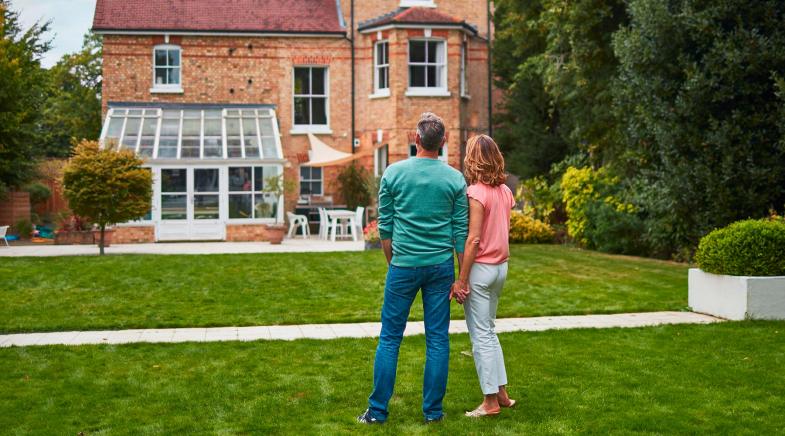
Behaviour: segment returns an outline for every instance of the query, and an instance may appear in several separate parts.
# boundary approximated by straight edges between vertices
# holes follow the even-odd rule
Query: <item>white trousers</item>
[[[498,393],[499,387],[507,384],[507,378],[502,349],[495,331],[495,321],[498,303],[508,271],[508,264],[505,262],[499,265],[476,263],[472,266],[469,279],[470,295],[464,303],[465,318],[472,343],[473,356],[482,391],[486,395]]]

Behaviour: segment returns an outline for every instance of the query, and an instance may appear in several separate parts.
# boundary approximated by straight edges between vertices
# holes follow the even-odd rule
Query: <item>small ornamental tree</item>
[[[100,148],[97,142],[84,140],[76,146],[74,155],[65,167],[63,178],[64,194],[72,211],[79,216],[89,217],[100,229],[100,254],[104,255],[104,238],[106,226],[141,218],[151,209],[152,177],[150,172],[142,167],[143,161],[129,151],[116,151]]]

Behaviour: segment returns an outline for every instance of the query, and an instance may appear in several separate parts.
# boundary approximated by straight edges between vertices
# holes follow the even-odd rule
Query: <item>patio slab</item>
[[[34,333],[0,335],[0,347],[50,345],[117,344],[140,342],[157,343],[231,341],[319,339],[324,340],[339,338],[370,338],[379,336],[382,323],[368,322],[362,323],[291,325],[236,327],[195,328],[101,331]],[[689,312],[652,312],[646,313],[573,316],[561,316],[497,319],[496,332],[501,333],[520,331],[540,331],[556,329],[585,328],[632,328],[671,324],[705,324],[725,321],[711,316]],[[424,334],[424,323],[418,321],[408,323],[404,335],[409,336]],[[450,334],[460,334],[468,331],[464,320],[452,320],[450,327]]]
[[[106,254],[232,254],[255,253],[294,253],[364,251],[364,241],[331,241],[314,238],[304,239],[296,238],[294,239],[285,239],[281,245],[273,245],[266,242],[186,242],[164,243],[126,244],[115,244],[105,248]],[[94,245],[28,245],[24,246],[0,246],[0,257],[22,257],[26,256],[39,257],[86,255],[98,255],[98,247]]]

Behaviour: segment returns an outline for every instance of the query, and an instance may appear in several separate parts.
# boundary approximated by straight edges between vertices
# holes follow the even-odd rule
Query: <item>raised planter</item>
[[[105,229],[104,236],[104,247],[109,247],[111,244],[112,238],[114,231],[113,229]],[[94,244],[99,245],[100,243],[101,234],[100,230],[93,230],[94,240]]]
[[[688,289],[688,303],[693,311],[732,320],[756,319],[779,320],[785,320],[785,276],[767,277],[718,275],[705,272],[697,268],[693,268],[689,270]]]
[[[54,241],[55,245],[91,245],[95,243],[93,232],[94,231],[89,230],[85,231],[56,231]]]

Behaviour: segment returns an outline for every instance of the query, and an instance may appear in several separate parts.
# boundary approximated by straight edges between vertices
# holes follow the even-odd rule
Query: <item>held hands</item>
[[[470,294],[470,290],[468,284],[464,281],[458,278],[451,287],[449,299],[452,300],[453,296],[459,304],[463,304],[463,303]]]

